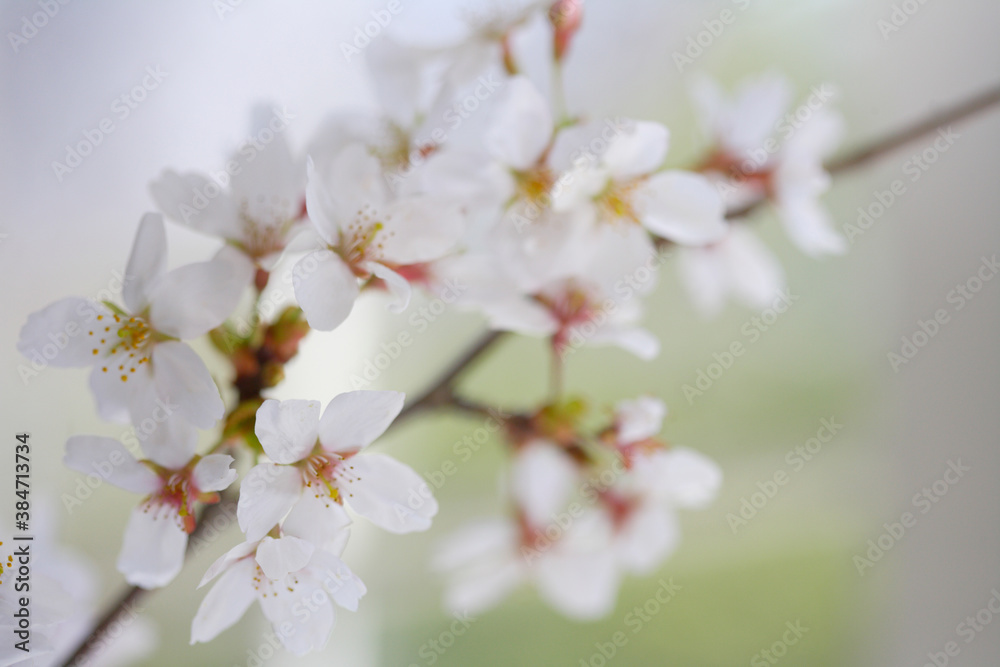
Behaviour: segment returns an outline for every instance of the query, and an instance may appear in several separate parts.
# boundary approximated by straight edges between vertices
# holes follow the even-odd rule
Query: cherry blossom
[[[668,149],[670,131],[658,122],[636,121],[613,137],[604,152],[594,159],[581,161],[562,183],[555,201],[556,208],[562,210],[582,205],[592,206],[597,219],[610,222],[639,224],[655,235],[686,245],[701,245],[719,240],[725,234],[726,226],[722,201],[716,190],[706,178],[698,174],[680,170],[661,171]],[[573,137],[581,140],[589,130],[581,128]]]
[[[154,200],[169,218],[204,233],[221,238],[242,252],[260,267],[270,269],[295,234],[302,229],[305,211],[305,163],[293,155],[283,129],[287,122],[280,114],[265,108],[258,108],[251,131],[252,137],[271,137],[269,144],[258,141],[247,142],[227,160],[226,170],[207,176],[193,172],[180,173],[167,169],[150,187]],[[275,131],[275,120],[280,121]]]
[[[307,193],[307,206],[310,218],[326,245],[324,249],[313,251],[300,260],[293,273],[294,294],[313,328],[330,331],[340,325],[349,315],[360,292],[359,280],[366,281],[376,278],[384,282],[394,297],[391,309],[398,312],[407,306],[411,292],[409,282],[395,270],[398,266],[431,261],[441,257],[454,246],[464,231],[463,219],[457,205],[436,197],[420,195],[391,199],[383,180],[379,162],[361,144],[353,144],[341,152],[334,163],[330,182],[324,182],[310,165]]]
[[[613,609],[620,581],[619,569],[613,553],[607,548],[612,536],[610,523],[604,514],[592,509],[572,519],[565,528],[552,524],[539,526],[532,524],[522,517],[518,520],[493,519],[477,521],[459,529],[441,545],[433,563],[434,568],[448,575],[445,593],[445,606],[454,612],[463,611],[474,615],[494,607],[518,587],[527,583],[533,584],[543,599],[556,610],[572,619],[587,620],[603,617]]]
[[[195,338],[218,326],[233,311],[246,286],[253,267],[234,248],[224,247],[213,259],[166,271],[166,238],[162,218],[157,214],[146,214],[140,224],[125,273],[123,292],[124,308],[75,297],[65,298],[31,315],[19,334],[18,350],[29,358],[48,344],[59,340],[61,350],[49,363],[61,367],[94,367],[89,379],[101,416],[107,420],[139,423],[160,406],[175,406],[178,414],[200,428],[209,428],[224,414],[220,394],[203,361],[183,340]]]
[[[293,654],[301,656],[324,647],[334,627],[336,616],[335,605],[356,612],[361,597],[367,592],[364,584],[336,555],[292,534],[284,534],[277,538],[269,536],[236,546],[213,563],[199,584],[199,588],[218,578],[203,600],[192,622],[191,643],[208,642],[240,619],[252,603],[256,600],[282,643]]]
[[[785,285],[783,269],[774,255],[742,221],[734,221],[725,238],[718,242],[705,247],[679,249],[678,268],[684,285],[695,304],[703,314],[711,316],[718,314],[728,299],[732,298],[749,307],[763,309],[772,303],[776,295]]]
[[[172,581],[182,567],[188,536],[195,528],[194,504],[218,502],[219,493],[237,479],[237,472],[229,467],[234,458],[221,454],[212,454],[202,457],[193,454],[197,436],[191,431],[180,446],[191,451],[186,461],[178,465],[176,451],[163,448],[169,455],[141,461],[135,459],[119,440],[99,436],[74,436],[67,441],[64,462],[70,468],[86,474],[97,472],[110,484],[146,496],[130,515],[117,565],[129,583],[146,588],[162,587]]]
[[[297,506],[305,502],[313,511],[313,521],[320,524],[337,520],[342,504],[386,530],[397,533],[427,530],[438,507],[425,482],[409,467],[386,455],[366,451],[367,447],[384,432],[403,407],[404,394],[386,391],[355,391],[338,395],[329,403],[321,417],[319,402],[300,400],[268,400],[258,409],[255,432],[270,462],[259,463],[247,474],[242,487],[237,513],[240,526],[249,541],[259,540]]]
[[[762,196],[770,197],[775,203],[788,236],[802,251],[812,256],[846,252],[846,242],[834,230],[828,215],[817,199],[829,186],[829,178],[822,163],[838,145],[844,129],[840,115],[827,106],[834,92],[816,93],[792,115],[786,113],[791,96],[789,83],[779,75],[767,74],[743,83],[732,98],[727,97],[715,83],[706,77],[699,78],[693,87],[693,94],[706,132],[716,144],[715,152],[706,160],[703,169],[721,179],[719,187],[730,207],[738,208]],[[818,88],[823,91],[830,87],[825,85]]]

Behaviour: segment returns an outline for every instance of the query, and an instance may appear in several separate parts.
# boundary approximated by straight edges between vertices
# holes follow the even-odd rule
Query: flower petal
[[[327,496],[304,492],[282,522],[282,533],[309,541],[320,549],[339,556],[343,552],[349,538],[351,521],[345,509]]]
[[[217,387],[203,361],[186,343],[174,341],[157,343],[153,349],[152,358],[153,375],[158,397],[168,404],[176,403],[178,411],[184,418],[200,428],[210,428],[223,416],[224,406]]]
[[[347,319],[360,292],[357,279],[350,269],[336,254],[329,250],[320,250],[308,254],[298,262],[293,270],[293,282],[295,297],[303,310],[311,327],[323,331],[332,331]]]
[[[426,262],[438,259],[454,247],[465,231],[465,222],[458,206],[445,198],[426,196],[411,196],[398,199],[385,209],[385,230],[388,234],[378,236],[385,259],[396,264],[410,264]]]
[[[623,525],[616,537],[616,545],[619,561],[629,571],[640,576],[652,573],[675,548],[679,542],[680,531],[676,517],[672,510],[657,502],[647,502],[636,509]]]
[[[786,232],[793,243],[806,254],[813,257],[844,254],[848,247],[846,240],[835,231],[829,215],[816,198],[806,194],[781,197],[778,206],[778,212]]]
[[[238,477],[238,472],[230,467],[234,460],[232,456],[220,454],[211,454],[204,457],[197,463],[192,471],[193,480],[198,490],[202,492],[214,492],[221,491],[229,487]]]
[[[536,440],[524,446],[517,452],[511,468],[511,494],[525,514],[532,526],[543,527],[553,522],[557,512],[562,510],[578,478],[577,467],[564,452],[548,441]]]
[[[610,143],[602,158],[602,162],[616,181],[626,181],[653,172],[661,166],[666,156],[669,142],[669,133],[666,127],[659,123],[645,121],[635,122],[631,131],[618,134]]]
[[[335,610],[331,600],[319,583],[311,579],[301,579],[293,592],[282,588],[286,582],[281,582],[275,586],[273,595],[262,597],[260,601],[263,613],[276,631],[286,649],[297,656],[302,656],[314,650],[321,649],[328,640],[335,622]],[[289,633],[280,632],[280,628],[291,628]]]
[[[233,625],[241,618],[256,598],[257,592],[252,584],[256,571],[256,565],[253,560],[248,559],[235,565],[226,571],[216,584],[211,588],[202,601],[192,622],[190,643],[208,642]]]
[[[673,448],[668,450],[657,451],[643,457],[639,457],[634,461],[633,474],[638,485],[657,497],[682,507],[701,508],[706,506],[714,499],[721,484],[722,472],[715,462],[696,451],[686,448]]]
[[[148,304],[149,287],[164,273],[166,265],[166,235],[162,215],[154,213],[148,213],[142,217],[123,279],[122,296],[126,306],[132,313],[138,313],[144,310]]]
[[[380,279],[384,281],[393,299],[387,307],[390,312],[401,313],[408,307],[412,292],[409,282],[402,276],[388,267],[378,262],[371,261],[364,264],[364,268]]]
[[[623,443],[631,443],[654,437],[659,434],[662,427],[662,423],[667,411],[666,405],[659,399],[649,396],[642,396],[632,400],[624,400],[619,402],[616,407],[616,425],[618,440]]]
[[[73,436],[66,442],[66,453],[63,460],[67,467],[88,475],[95,474],[112,484],[118,487],[137,494],[147,495],[156,492],[162,485],[160,478],[150,468],[138,462],[122,443],[111,438],[98,436]]]
[[[160,402],[153,391],[147,392],[137,392],[137,399],[131,402],[130,410],[134,426],[133,431],[146,457],[157,464],[169,469],[180,469],[187,465],[197,450],[198,430],[179,413],[167,412],[173,408],[168,404]],[[144,402],[141,406],[140,399]]]
[[[93,365],[97,359],[93,352],[95,348],[89,339],[88,331],[93,330],[98,314],[106,318],[112,315],[111,311],[101,304],[80,298],[70,297],[55,302],[29,316],[27,321],[21,329],[17,346],[22,355],[31,361],[37,371],[49,365],[57,367],[77,367]]]
[[[538,561],[536,581],[540,595],[556,609],[570,618],[585,620],[601,618],[613,610],[618,590],[620,578],[613,553],[609,548],[592,552],[576,553],[560,553],[553,550]]]
[[[655,234],[684,245],[702,245],[719,240],[725,235],[727,228],[724,218],[724,207],[716,189],[701,175],[676,170],[659,173],[649,179],[636,194],[636,205],[642,225]]]
[[[383,434],[402,409],[405,399],[405,394],[393,391],[362,391],[345,392],[334,397],[327,406],[320,420],[318,432],[320,441],[325,449],[344,455],[354,453],[367,446]]]
[[[222,324],[234,311],[252,277],[254,268],[249,258],[232,246],[223,246],[212,260],[182,266],[165,274],[152,287],[149,295],[151,324],[158,331],[183,340],[195,338]]]
[[[159,179],[150,184],[150,191],[157,206],[171,219],[197,231],[225,239],[240,239],[241,227],[238,205],[223,189],[218,183],[199,174],[190,172],[180,173],[168,169],[163,172]]]
[[[275,580],[283,580],[287,575],[298,571],[304,568],[311,558],[316,548],[312,544],[302,539],[291,536],[286,536],[279,539],[268,537],[263,538],[257,548],[256,559],[266,577]]]
[[[506,94],[496,110],[491,128],[487,131],[485,139],[487,148],[495,159],[516,170],[525,170],[534,164],[542,154],[552,137],[553,121],[549,104],[530,80],[523,76],[516,76],[508,81]]]
[[[388,456],[377,454],[362,454],[349,459],[342,464],[346,469],[345,478],[348,474],[353,481],[349,481],[340,488],[350,509],[390,532],[403,533],[427,530],[431,524],[431,518],[437,514],[438,506],[426,482],[410,467]]]
[[[98,413],[103,420],[125,423],[134,422],[132,407],[137,406],[136,416],[140,415],[142,409],[155,399],[156,391],[150,366],[137,366],[137,373],[128,373],[124,382],[120,374],[114,371],[117,366],[124,365],[125,359],[118,356],[104,359],[92,369],[89,379],[89,384],[96,401]]]
[[[241,484],[237,512],[238,523],[250,542],[254,542],[263,538],[289,511],[302,494],[303,485],[301,474],[296,468],[270,463],[260,463],[250,470]]]
[[[222,573],[229,570],[234,564],[254,554],[257,547],[258,542],[244,542],[237,545],[216,560],[212,564],[206,571],[198,585],[198,589],[204,586]],[[253,564],[254,569],[256,569],[256,563],[250,559]]]
[[[143,503],[133,510],[125,531],[123,545],[117,561],[117,569],[124,574],[127,582],[133,585],[148,589],[165,586],[173,580],[182,568],[188,536],[181,526],[177,510],[171,507],[152,503]]]
[[[353,611],[357,610],[360,599],[366,594],[367,590],[361,579],[354,574],[342,560],[330,553],[318,549],[314,554],[309,567],[316,572],[338,606]]]
[[[319,402],[297,399],[282,401],[270,399],[265,401],[257,411],[254,430],[265,452],[272,461],[281,464],[289,464],[297,462],[306,457],[316,445],[321,406]]]

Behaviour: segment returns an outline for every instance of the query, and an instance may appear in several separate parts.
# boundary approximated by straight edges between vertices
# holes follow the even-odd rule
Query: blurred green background
[[[267,664],[382,666],[600,665],[596,646],[623,629],[628,639],[609,665],[747,666],[797,621],[809,631],[777,661],[784,665],[921,665],[956,636],[956,624],[984,607],[1000,577],[1000,516],[996,340],[1000,286],[989,284],[912,362],[893,374],[885,355],[945,302],[947,291],[974,274],[981,257],[1000,249],[995,160],[1000,141],[1000,115],[989,111],[960,125],[961,138],[842,258],[810,261],[789,245],[769,211],[752,222],[785,266],[791,291],[801,298],[702,396],[689,403],[681,389],[735,340],[747,341],[740,328],[756,313],[734,305],[710,322],[694,312],[668,263],[648,307],[647,326],[662,339],[662,355],[648,364],[616,349],[585,349],[572,356],[567,372],[569,390],[587,395],[596,407],[647,392],[662,397],[670,408],[663,436],[715,458],[726,474],[721,494],[709,510],[681,513],[683,539],[677,553],[653,576],[626,580],[615,612],[599,623],[575,623],[558,616],[526,588],[479,619],[432,663],[426,643],[446,633],[453,620],[440,609],[442,581],[426,567],[435,542],[469,518],[502,512],[497,474],[505,459],[502,443],[491,441],[437,492],[442,511],[428,534],[394,537],[357,522],[345,559],[369,587],[358,613],[342,613],[326,652],[300,659],[278,652]],[[63,295],[96,293],[124,263],[139,216],[152,205],[145,186],[163,168],[214,169],[243,135],[248,107],[261,98],[287,104],[299,114],[291,133],[300,146],[328,109],[370,97],[359,62],[346,62],[337,47],[379,2],[344,5],[244,2],[220,20],[209,2],[69,4],[22,53],[4,55],[3,143],[6,215],[0,224],[4,311],[0,334],[4,428],[32,431],[38,458],[33,477],[55,500],[78,480],[59,460],[69,434],[122,432],[97,420],[83,370],[46,371],[26,386],[17,377],[16,333],[29,312]],[[891,17],[893,2],[760,0],[740,11],[735,3],[592,0],[567,75],[570,107],[665,121],[672,129],[671,163],[685,165],[699,156],[700,140],[672,55],[726,7],[739,17],[697,61],[697,67],[730,87],[743,76],[774,68],[790,76],[802,98],[815,83],[835,81],[848,128],[845,150],[975,93],[1000,80],[1000,48],[995,37],[1000,7],[985,0],[926,3],[897,31],[884,37],[876,22]],[[240,538],[231,530],[187,566],[176,582],[143,603],[160,630],[159,650],[144,665],[244,665],[262,645],[263,618],[255,606],[242,623],[209,645],[187,646],[190,621],[204,592],[194,588],[208,564]],[[351,386],[346,379],[408,324],[376,299],[363,303],[341,331],[311,336],[277,396],[328,399]],[[494,406],[528,407],[546,391],[544,347],[537,341],[511,338],[462,380],[462,391]],[[113,564],[133,495],[103,487],[72,515],[57,510],[63,541],[98,564],[105,599],[122,584]],[[55,182],[49,164],[151,62],[171,72],[165,85],[65,183]],[[482,323],[474,316],[448,311],[372,385],[415,392],[479,333]],[[475,419],[435,413],[406,423],[376,445],[427,474],[455,456],[451,446],[480,425]],[[862,577],[851,560],[913,504],[910,499],[960,456],[973,470]],[[837,181],[825,202],[840,227],[900,175],[903,162],[930,142],[918,142]],[[735,535],[726,517],[778,470],[789,471],[790,481]],[[962,649],[956,665],[1000,665],[1000,626],[987,627]],[[441,31],[456,2],[430,2],[405,8],[399,29]],[[845,427],[799,472],[784,461],[787,452],[814,436],[824,417]],[[654,594],[663,578],[682,586],[676,596],[635,635],[624,619]],[[170,229],[171,265],[208,255],[209,242],[175,226]],[[2,25],[16,25],[32,2],[5,5]]]

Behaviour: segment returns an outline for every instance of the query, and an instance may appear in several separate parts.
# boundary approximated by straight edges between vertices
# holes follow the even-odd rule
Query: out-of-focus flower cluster
[[[692,88],[707,137],[706,159],[689,169],[668,168],[669,130],[656,121],[595,117],[565,106],[561,75],[585,17],[581,1],[530,2],[476,21],[460,41],[413,47],[386,33],[371,42],[366,54],[378,108],[332,113],[302,153],[293,151],[286,135],[287,114],[262,107],[253,116],[252,137],[217,175],[165,170],[150,187],[159,212],[142,217],[127,266],[120,303],[68,297],[32,314],[22,330],[18,349],[28,358],[57,366],[86,367],[101,418],[135,425],[140,452],[104,436],[74,436],[67,442],[65,464],[86,474],[110,468],[104,479],[141,497],[126,527],[118,566],[128,582],[148,589],[166,585],[178,574],[201,507],[215,503],[240,478],[237,515],[247,541],[221,556],[201,582],[214,581],[192,624],[192,642],[209,640],[231,625],[257,600],[286,648],[300,655],[324,645],[334,625],[335,606],[355,611],[366,588],[341,559],[354,513],[392,533],[428,530],[438,507],[427,485],[414,471],[389,456],[366,451],[404,407],[402,393],[361,390],[337,396],[324,408],[316,401],[267,399],[310,329],[333,330],[347,320],[357,299],[371,292],[387,294],[390,311],[406,311],[414,290],[433,292],[457,284],[456,304],[485,316],[490,328],[549,340],[555,367],[581,345],[614,345],[647,360],[657,356],[660,341],[642,326],[643,304],[668,253],[678,252],[681,273],[695,303],[711,314],[731,296],[749,305],[766,305],[784,285],[781,268],[742,216],[763,201],[774,202],[791,241],[813,256],[844,249],[817,200],[829,181],[821,165],[839,137],[840,122],[828,105],[832,92],[822,87],[791,113],[789,84],[772,74],[747,83],[731,99],[707,79]],[[540,409],[504,424],[512,456],[506,484],[511,514],[474,525],[447,541],[435,562],[450,575],[446,597],[449,606],[476,611],[497,603],[514,585],[530,580],[553,607],[570,617],[591,618],[611,611],[622,575],[651,573],[678,542],[676,509],[704,507],[716,493],[722,474],[706,456],[658,440],[666,407],[650,396],[618,404],[612,421],[595,429],[584,426],[581,403],[558,395]],[[168,270],[164,217],[224,242],[214,258]],[[522,37],[542,31],[550,35],[552,92],[539,88],[516,45]],[[187,342],[206,335],[232,364],[231,390],[221,392],[206,365]],[[297,302],[268,317],[260,301],[283,263]],[[198,453],[199,429],[219,434],[215,444]]]

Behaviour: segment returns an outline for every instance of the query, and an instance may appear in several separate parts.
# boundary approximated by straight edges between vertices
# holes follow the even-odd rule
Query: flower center
[[[370,272],[362,266],[367,261],[380,261],[383,253],[383,241],[393,233],[385,231],[385,227],[390,218],[386,216],[383,220],[371,205],[366,205],[357,211],[355,219],[341,232],[339,242],[339,253],[344,260],[359,277],[365,278],[369,276]]]
[[[305,486],[313,492],[316,498],[329,500],[343,505],[344,499],[345,483],[349,484],[362,479],[354,473],[354,468],[347,459],[337,454],[328,452],[317,446],[315,452],[299,464]],[[349,491],[345,494],[349,497],[353,495]]]
[[[548,195],[555,181],[555,174],[547,167],[543,165],[537,165],[525,171],[513,171],[516,190],[516,198],[532,203],[543,205],[548,205]]]
[[[554,294],[538,294],[533,298],[545,307],[560,325],[552,340],[556,350],[561,352],[567,345],[573,328],[590,321],[599,313],[594,306],[595,302],[590,293],[581,286],[569,284],[562,291]]]
[[[242,240],[235,244],[252,258],[257,259],[284,249],[286,235],[296,220],[291,212],[292,204],[287,198],[280,198],[274,195],[269,203],[262,195],[254,204],[252,211],[249,202],[242,201],[239,214],[242,228]]]
[[[93,328],[88,330],[88,338],[92,345],[92,355],[106,357],[109,364],[102,366],[102,373],[117,372],[120,376],[121,381],[126,382],[132,374],[136,373],[139,367],[150,362],[149,350],[155,333],[142,317],[113,313],[109,315],[98,315]]]
[[[636,180],[631,182],[622,184],[611,182],[604,191],[595,197],[597,204],[601,211],[601,218],[612,221],[622,220],[639,224],[639,217],[634,205],[634,193],[641,180]]]

